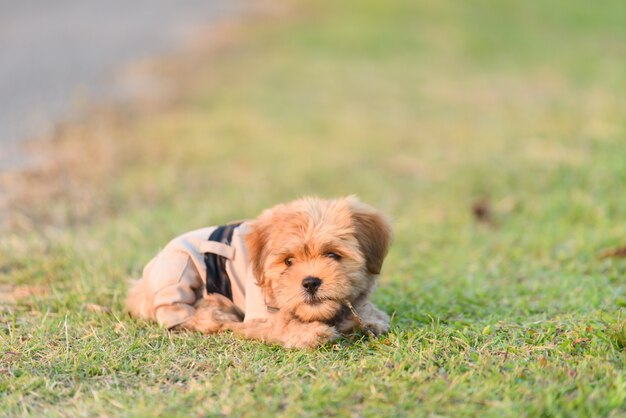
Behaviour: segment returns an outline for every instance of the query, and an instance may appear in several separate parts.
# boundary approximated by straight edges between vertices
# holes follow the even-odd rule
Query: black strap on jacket
[[[206,288],[208,294],[217,293],[227,297],[233,301],[231,283],[226,270],[226,258],[216,254],[208,252],[204,254],[204,259],[206,267]],[[226,245],[230,245],[234,231],[241,223],[231,224],[220,226],[209,236],[208,240],[222,243]]]

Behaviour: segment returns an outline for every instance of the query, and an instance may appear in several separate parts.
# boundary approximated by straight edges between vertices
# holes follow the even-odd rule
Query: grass
[[[577,416],[621,416],[626,414],[626,316],[626,259],[598,256],[602,251],[626,245],[626,158],[624,2],[607,0],[601,6],[581,0],[468,2],[412,0],[388,2],[346,0],[296,3],[296,13],[274,23],[247,28],[240,42],[194,70],[192,87],[176,105],[137,115],[121,126],[76,127],[63,134],[58,148],[81,151],[52,180],[65,184],[65,193],[52,193],[15,206],[17,223],[0,235],[0,282],[11,291],[0,312],[0,415],[93,416]],[[122,309],[127,277],[139,275],[143,264],[171,237],[195,227],[255,216],[265,207],[308,194],[335,196],[354,193],[393,217],[396,236],[374,301],[393,316],[391,333],[378,339],[345,339],[311,352],[291,351],[221,335],[173,334],[127,318]],[[481,221],[472,215],[472,206],[479,200],[489,213]]]

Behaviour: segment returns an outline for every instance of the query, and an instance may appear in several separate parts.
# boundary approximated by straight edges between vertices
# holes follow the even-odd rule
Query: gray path
[[[23,164],[23,155],[17,152],[20,142],[27,138],[44,133],[53,126],[54,122],[69,116],[78,101],[111,100],[120,94],[114,75],[125,65],[134,60],[148,57],[172,50],[196,29],[226,16],[242,11],[243,3],[228,0],[0,0],[0,169]]]

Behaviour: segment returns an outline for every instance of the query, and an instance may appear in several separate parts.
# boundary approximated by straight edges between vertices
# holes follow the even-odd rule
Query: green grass
[[[0,283],[32,286],[41,293],[4,305],[0,312],[0,415],[244,416],[626,416],[626,259],[597,257],[602,250],[626,245],[626,95],[624,1],[551,1],[326,1],[298,3],[300,12],[286,20],[248,30],[243,42],[194,72],[194,88],[175,106],[135,118],[126,128],[85,135],[84,141],[106,139],[111,163],[98,169],[99,159],[87,151],[82,157],[97,173],[76,192],[17,208],[34,223],[28,228],[5,230],[0,238]],[[257,215],[262,208],[308,194],[334,196],[354,193],[393,217],[396,237],[374,300],[393,317],[391,333],[378,339],[345,339],[312,352],[290,351],[224,335],[174,334],[127,318],[122,309],[127,277],[139,275],[143,265],[169,238],[193,228]],[[472,218],[471,206],[484,196],[489,199],[495,225],[481,224]],[[110,314],[94,311],[89,303],[113,307]]]

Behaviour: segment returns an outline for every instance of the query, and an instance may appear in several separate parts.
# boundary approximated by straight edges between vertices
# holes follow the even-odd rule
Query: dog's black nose
[[[308,276],[310,277],[306,277],[302,282],[302,285],[307,292],[311,294],[314,294],[318,290],[322,283],[322,280],[316,277],[314,277]]]

